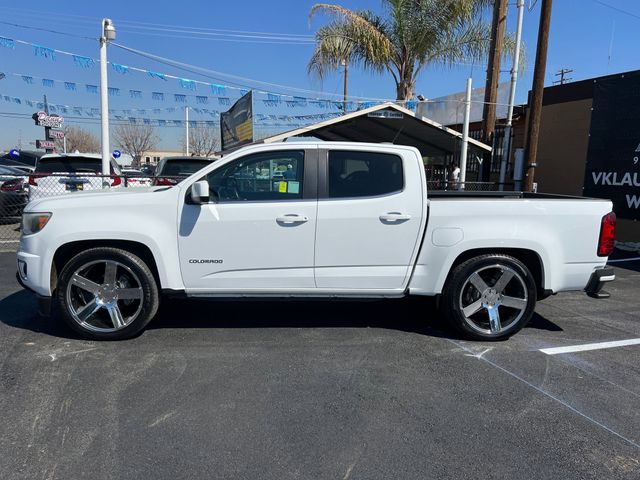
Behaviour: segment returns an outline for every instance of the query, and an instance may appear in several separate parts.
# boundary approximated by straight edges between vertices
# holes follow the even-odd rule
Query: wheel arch
[[[134,254],[144,261],[152,272],[159,287],[162,285],[157,264],[154,256],[150,248],[146,245],[140,242],[127,240],[80,240],[66,243],[58,247],[54,254],[51,269],[50,288],[53,293],[57,286],[58,276],[68,261],[79,253],[92,248],[103,247],[108,247],[122,249]]]
[[[477,248],[464,251],[457,256],[451,265],[445,281],[446,285],[456,267],[461,264],[470,259],[478,256],[490,254],[504,254],[515,258],[524,264],[530,271],[534,279],[536,287],[538,300],[544,299],[550,295],[549,291],[545,290],[545,272],[543,260],[537,252],[533,250],[520,248]]]

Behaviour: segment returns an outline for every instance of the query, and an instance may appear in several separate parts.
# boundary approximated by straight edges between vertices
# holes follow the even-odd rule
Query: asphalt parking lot
[[[36,317],[34,298],[14,281],[14,254],[1,253],[0,268],[0,477],[8,479],[135,478],[174,479],[190,478],[303,479],[420,479],[433,478],[640,479],[640,345],[549,355],[539,349],[640,338],[640,261],[615,263],[618,280],[609,288],[611,299],[597,301],[580,294],[563,294],[540,303],[532,323],[512,339],[498,343],[477,343],[460,340],[443,325],[431,305],[425,301],[325,302],[164,302],[160,315],[140,337],[126,342],[102,343],[79,340],[59,322]]]

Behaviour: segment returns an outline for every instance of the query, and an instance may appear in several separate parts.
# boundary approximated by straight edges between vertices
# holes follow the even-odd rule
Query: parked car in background
[[[8,153],[0,156],[0,165],[4,165],[16,167],[29,167],[35,169],[36,166],[39,159],[43,156],[43,152],[20,150],[18,156],[13,156]]]
[[[153,186],[172,186],[196,172],[212,163],[215,159],[204,157],[175,156],[162,158],[157,165],[155,174],[156,176],[153,181]]]
[[[146,164],[140,167],[140,169],[143,174],[151,176],[155,174],[156,168],[156,166],[150,164]]]
[[[109,187],[118,187],[122,185],[121,171],[115,160],[111,160],[110,178],[103,178],[102,173],[102,160],[100,155],[94,154],[67,154],[63,155],[52,154],[41,157],[37,164],[35,172],[28,177],[29,191],[29,201],[78,191],[98,189],[103,189],[103,182],[107,183]]]
[[[127,168],[122,168],[122,174],[125,180],[126,187],[146,187],[151,186],[152,182],[151,178],[140,170]]]
[[[19,222],[23,211],[28,201],[28,196],[26,187],[27,183],[27,178],[23,170],[13,167],[0,165],[0,224],[15,223]]]

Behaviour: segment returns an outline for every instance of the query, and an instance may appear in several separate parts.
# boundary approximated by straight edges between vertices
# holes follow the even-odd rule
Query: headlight
[[[44,212],[46,213],[24,213],[22,220],[22,231],[24,235],[34,234],[40,231],[45,227],[52,215],[52,213]]]

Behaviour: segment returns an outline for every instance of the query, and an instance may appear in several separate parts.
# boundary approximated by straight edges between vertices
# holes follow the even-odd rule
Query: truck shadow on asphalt
[[[440,338],[461,339],[460,335],[450,326],[436,308],[434,300],[417,298],[362,301],[344,300],[246,300],[208,300],[196,299],[184,300],[164,299],[157,317],[147,326],[147,330],[175,329],[256,328],[369,328],[388,329]],[[66,326],[56,313],[50,318],[38,316],[34,294],[21,290],[0,300],[0,322],[11,327],[66,339],[79,339],[78,335]],[[553,331],[562,331],[561,327],[544,317],[536,313],[526,328]]]

